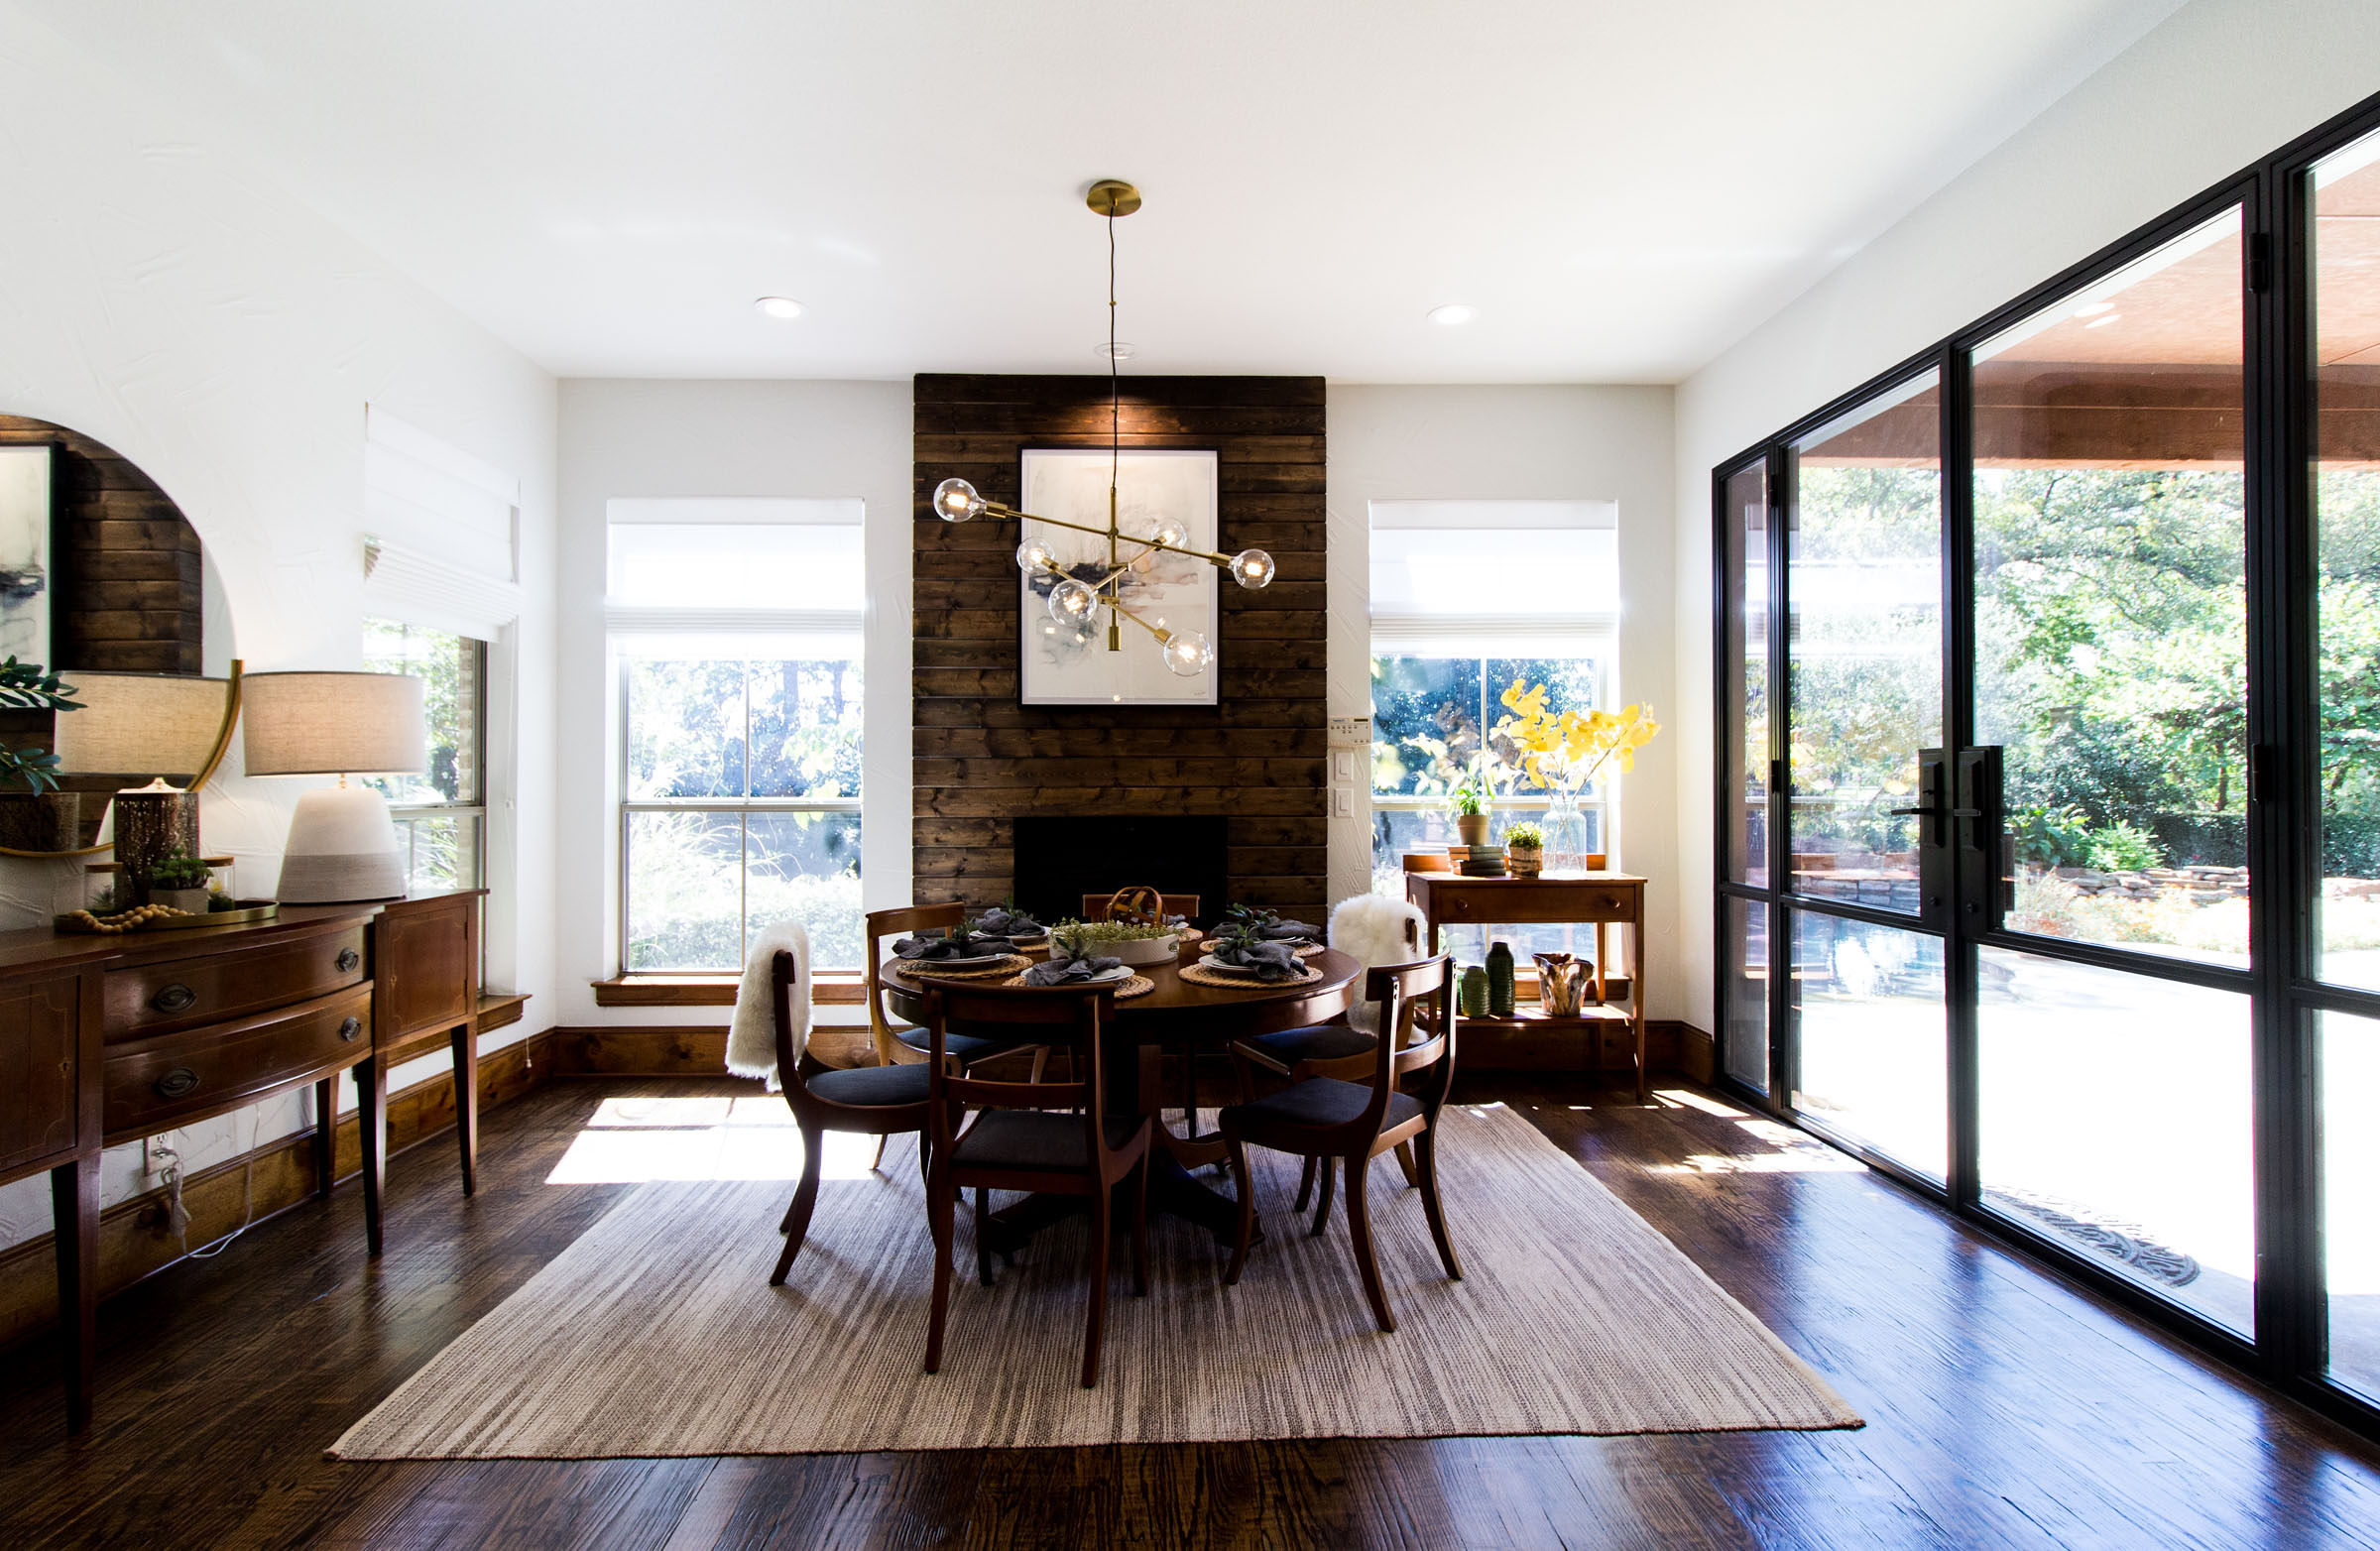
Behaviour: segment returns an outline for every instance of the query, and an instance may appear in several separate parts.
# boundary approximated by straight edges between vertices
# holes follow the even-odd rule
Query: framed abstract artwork
[[[12,655],[24,662],[49,664],[51,660],[51,549],[53,519],[53,458],[49,445],[0,445],[0,658]]]
[[[1215,705],[1222,663],[1189,678],[1168,671],[1148,631],[1130,618],[1117,617],[1120,650],[1110,651],[1111,611],[1103,608],[1086,630],[1053,621],[1046,602],[1057,577],[1020,573],[1020,698],[1027,705]],[[1183,528],[1187,548],[1213,552],[1219,541],[1217,453],[1212,450],[1125,450],[1115,466],[1118,526],[1126,536],[1151,534],[1168,521]],[[1128,544],[1118,554],[1124,572],[1115,595],[1144,621],[1220,639],[1219,570],[1204,560]],[[1103,531],[1108,527],[1112,451],[1103,447],[1022,450],[1019,510]],[[1068,573],[1094,586],[1108,576],[1110,557],[1106,538],[1027,520],[1020,524],[1019,541],[1044,543]]]

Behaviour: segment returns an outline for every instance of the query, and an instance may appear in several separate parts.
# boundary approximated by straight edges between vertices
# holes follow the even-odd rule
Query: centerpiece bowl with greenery
[[[1050,927],[1052,957],[1115,956],[1129,966],[1141,967],[1169,962],[1177,956],[1181,927],[1110,921],[1090,922],[1072,919]]]

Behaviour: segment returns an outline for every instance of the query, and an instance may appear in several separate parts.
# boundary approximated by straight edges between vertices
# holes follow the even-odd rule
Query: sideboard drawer
[[[361,926],[205,956],[134,965],[109,971],[105,978],[106,1027],[110,1043],[170,1029],[213,1022],[361,985],[370,977],[365,928]]]
[[[112,1047],[104,1059],[103,1130],[111,1138],[120,1133],[148,1134],[181,1115],[218,1110],[301,1076],[371,1052],[371,994],[368,987],[318,998],[292,1009],[229,1024],[159,1035]]]

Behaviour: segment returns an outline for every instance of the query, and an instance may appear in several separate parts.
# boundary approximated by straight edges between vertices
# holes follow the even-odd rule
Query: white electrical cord
[[[261,1136],[263,1105],[255,1105],[247,1111],[251,1118],[249,1142],[243,1150],[243,1222],[228,1234],[204,1248],[186,1252],[189,1258],[211,1258],[220,1254],[254,1224],[254,1202],[253,1189],[255,1154]],[[177,1233],[188,1222],[188,1213],[181,1206],[178,1158],[172,1182],[172,1213],[178,1221]]]

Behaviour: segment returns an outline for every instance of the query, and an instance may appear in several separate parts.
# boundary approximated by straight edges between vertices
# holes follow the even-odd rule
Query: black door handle
[[[195,1004],[197,998],[195,993],[185,985],[175,983],[162,988],[152,997],[151,1006],[157,1011],[168,1014],[176,1014],[186,1010]]]
[[[153,1084],[153,1089],[160,1097],[171,1100],[185,1096],[197,1088],[200,1080],[195,1072],[186,1067],[177,1067],[168,1071]]]
[[[344,1041],[352,1041],[360,1035],[362,1028],[361,1020],[353,1015],[343,1020],[338,1029],[338,1035]]]
[[[340,949],[334,961],[337,969],[342,972],[354,971],[360,964],[360,954],[352,947]]]

